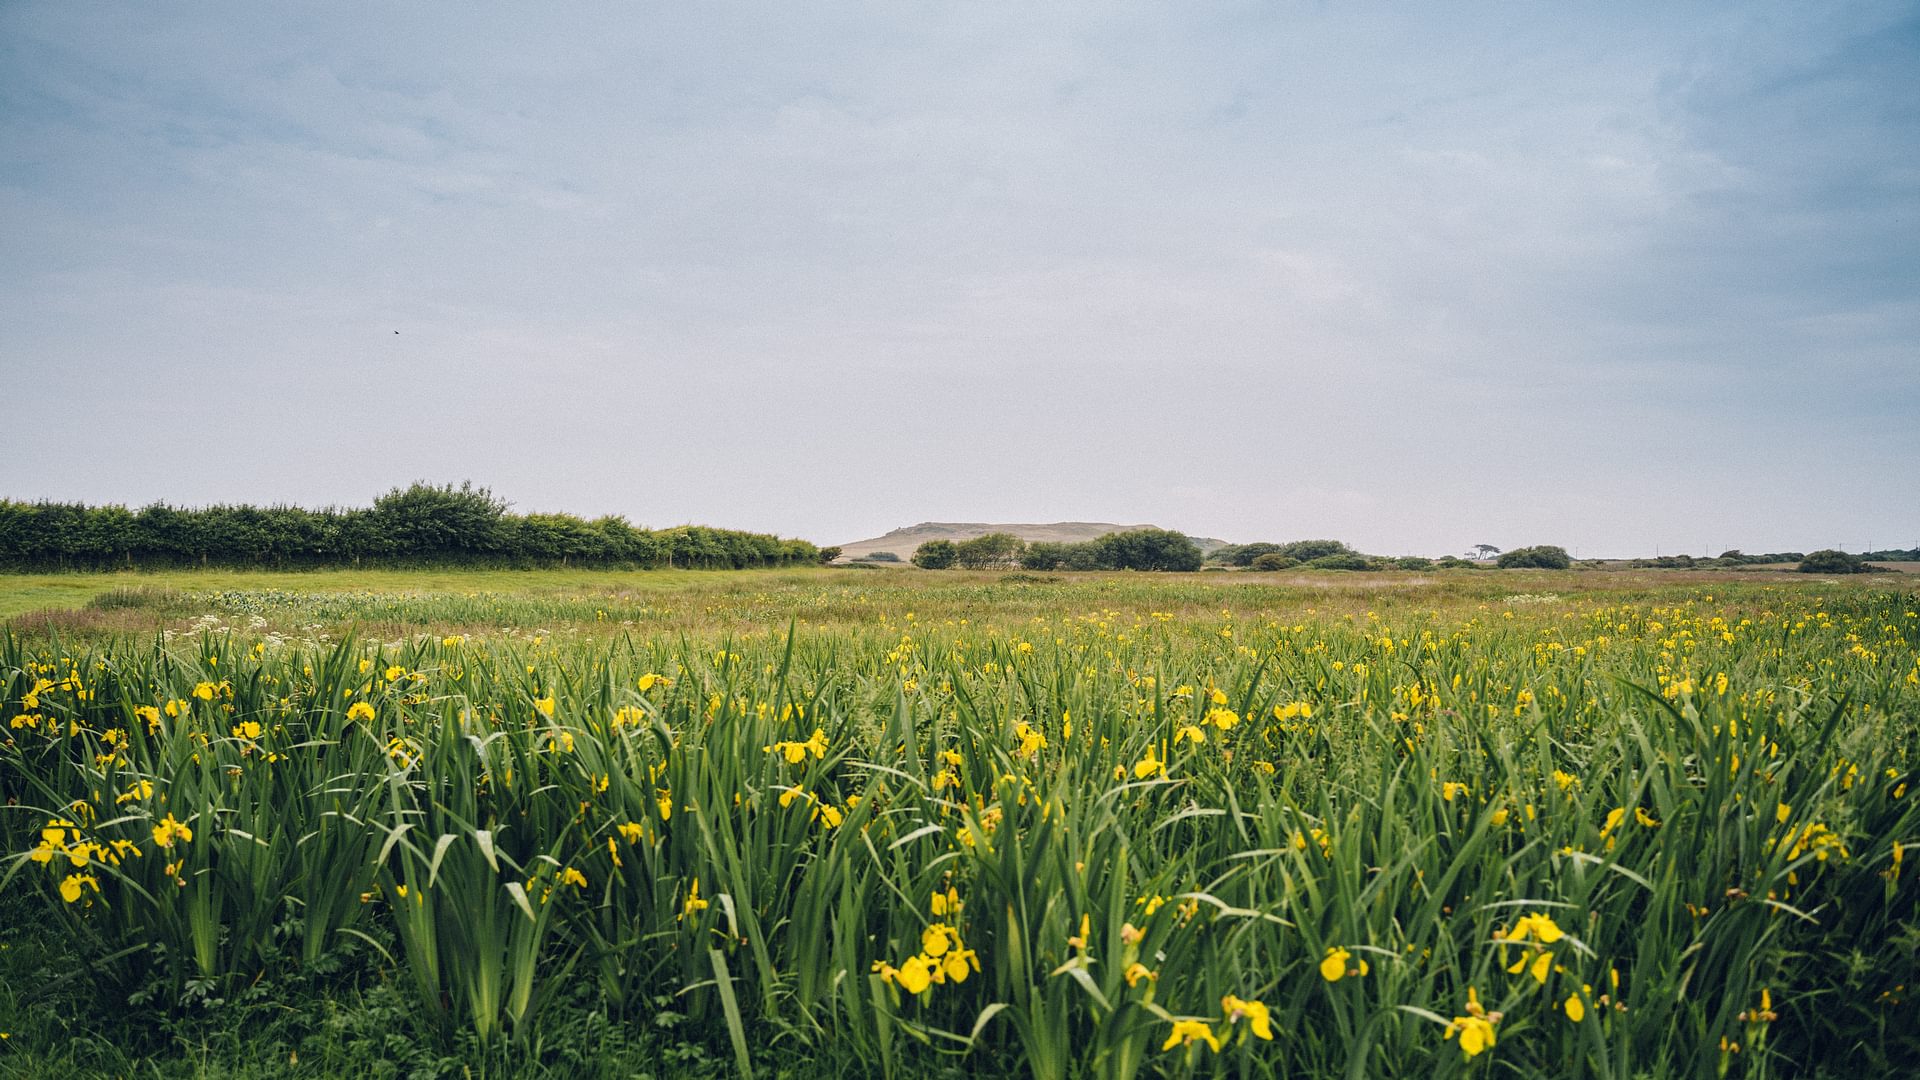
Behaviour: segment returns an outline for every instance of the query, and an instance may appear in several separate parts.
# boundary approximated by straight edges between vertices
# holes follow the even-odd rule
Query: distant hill
[[[960,541],[995,532],[1011,533],[1029,542],[1079,542],[1094,539],[1104,534],[1159,527],[1154,525],[1089,522],[1059,522],[1048,524],[923,522],[912,526],[895,529],[879,537],[842,544],[842,562],[880,551],[893,552],[906,561],[922,543],[940,539]],[[1191,537],[1204,553],[1226,545],[1226,541],[1212,538]]]

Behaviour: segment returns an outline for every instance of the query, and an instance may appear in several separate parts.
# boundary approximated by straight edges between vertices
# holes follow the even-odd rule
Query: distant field
[[[1663,571],[1046,575],[811,568],[791,571],[212,572],[0,578],[0,851],[0,1076],[780,1076],[1689,1077],[1884,1076],[1920,1059],[1920,890],[1909,849],[1920,842],[1920,604],[1910,577]]]
[[[760,622],[773,610],[762,598],[794,597],[812,587],[849,589],[866,596],[972,597],[984,586],[1011,584],[1030,597],[1035,584],[1049,585],[1060,598],[1180,596],[1204,606],[1220,589],[1237,603],[1270,603],[1281,597],[1352,596],[1428,589],[1441,596],[1498,598],[1550,580],[1559,591],[1637,594],[1646,591],[1720,583],[1808,581],[1788,566],[1738,570],[1637,570],[1622,566],[1599,571],[1303,572],[1218,571],[1192,575],[1057,572],[1035,575],[1004,571],[910,571],[897,577],[870,579],[873,571],[835,567],[743,571],[671,570],[468,570],[332,569],[285,571],[225,570],[124,571],[101,573],[0,574],[0,620],[31,612],[83,611],[103,594],[127,592],[158,594],[130,610],[188,610],[192,598],[227,593],[268,592],[462,598],[481,596],[551,602],[554,609],[594,619],[596,597],[615,601],[685,595],[685,603],[669,600],[666,609],[703,616],[741,609]],[[102,625],[145,626],[153,620],[100,618]],[[1920,563],[1875,564],[1907,573],[1920,572]],[[1848,583],[1870,587],[1884,577]],[[427,614],[458,616],[452,608]]]

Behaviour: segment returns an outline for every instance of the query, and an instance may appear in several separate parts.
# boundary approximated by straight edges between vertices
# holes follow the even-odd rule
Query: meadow
[[[0,1076],[703,1076],[1762,1077],[1892,1075],[1920,1063],[1920,890],[1908,855],[1920,838],[1920,599],[1908,578],[1831,580],[1778,575],[1519,571],[1406,574],[1016,574],[810,568],[739,572],[353,571],[7,576],[0,586]]]

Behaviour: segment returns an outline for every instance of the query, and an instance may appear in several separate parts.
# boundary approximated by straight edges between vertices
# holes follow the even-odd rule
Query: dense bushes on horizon
[[[1541,545],[1510,550],[1498,556],[1496,566],[1502,569],[1520,568],[1567,569],[1571,566],[1571,560],[1564,548],[1554,545]]]
[[[1837,574],[1870,573],[1875,570],[1863,557],[1832,549],[1809,552],[1796,568],[1799,572],[1806,573]]]
[[[986,569],[1018,566],[1026,570],[1125,570],[1191,572],[1201,568],[1203,554],[1191,538],[1177,532],[1158,528],[1109,533],[1085,542],[1026,542],[1010,533],[990,533],[966,541],[934,540],[921,544],[910,560],[922,569],[944,569],[955,566],[966,569]]]
[[[0,568],[89,570],[197,565],[299,567],[398,563],[402,564],[567,565],[710,568],[742,568],[813,564],[821,561],[822,551],[807,541],[697,525],[655,530],[636,527],[617,515],[586,520],[569,514],[513,514],[485,488],[419,483],[381,495],[370,509],[232,505],[184,509],[157,503],[134,512],[122,506],[0,500]]]
[[[1029,545],[1021,557],[1022,568],[1033,570],[1124,570],[1190,572],[1198,570],[1202,563],[1202,552],[1190,538],[1178,532],[1160,529],[1143,529],[1108,534],[1080,543],[1043,542]]]

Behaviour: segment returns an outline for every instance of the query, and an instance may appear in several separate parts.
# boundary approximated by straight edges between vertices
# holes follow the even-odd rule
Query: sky
[[[118,503],[364,505],[396,484],[473,480],[524,511],[618,514],[651,527],[696,522],[843,543],[920,521],[1142,521],[1233,541],[1334,537],[1381,554],[1559,543],[1582,557],[1920,546],[1920,12],[1915,3],[1303,4],[1277,3],[329,4],[9,2],[0,5],[0,369],[10,407],[0,430],[0,497]]]

